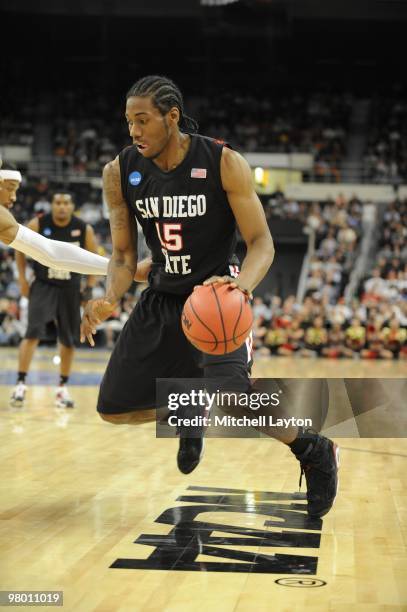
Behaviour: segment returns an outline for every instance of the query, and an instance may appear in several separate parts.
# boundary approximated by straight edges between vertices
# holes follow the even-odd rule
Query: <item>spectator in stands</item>
[[[365,327],[361,325],[358,318],[354,317],[351,322],[350,326],[345,329],[345,346],[346,348],[344,352],[346,356],[351,357],[357,357],[365,346],[366,340],[366,331]]]
[[[310,276],[306,279],[306,296],[311,295],[315,292],[321,290],[323,285],[324,279],[324,275],[323,270],[316,269],[312,271]]]
[[[253,309],[253,316],[255,319],[262,316],[262,320],[266,322],[271,320],[272,315],[272,311],[265,303],[261,297],[257,296],[254,297],[252,309]]]
[[[346,354],[345,344],[345,336],[344,332],[340,323],[334,323],[328,332],[328,337],[327,346],[323,348],[322,353],[323,357],[336,358],[340,358]]]
[[[290,356],[300,351],[304,344],[303,342],[304,338],[304,330],[301,326],[301,318],[297,315],[291,321],[289,325],[286,329],[286,341],[280,346],[278,350],[278,354],[284,356]]]
[[[362,349],[360,354],[363,359],[393,358],[393,356],[391,352],[385,349],[384,345],[383,328],[383,320],[379,317],[374,320],[372,320],[368,323],[366,333],[366,348]]]
[[[323,264],[323,268],[326,274],[332,275],[333,282],[336,284],[340,284],[342,273],[342,267],[339,263],[336,256],[332,255],[327,259],[326,263]]]
[[[350,309],[354,316],[356,316],[363,325],[364,325],[367,319],[367,310],[366,305],[362,302],[360,302],[357,298],[353,298],[350,305]]]
[[[334,254],[338,247],[338,243],[335,236],[335,231],[334,227],[330,227],[328,231],[327,235],[322,241],[319,249],[319,253],[321,257],[329,257]]]
[[[279,316],[281,312],[282,302],[282,300],[280,296],[276,295],[271,298],[271,306],[270,304],[273,319]]]
[[[287,343],[288,337],[287,330],[284,328],[279,326],[277,321],[273,320],[271,327],[267,332],[264,337],[264,343],[268,350],[271,355],[275,355],[282,354],[280,350],[283,345]]]
[[[16,319],[15,319],[8,314],[6,314],[2,321],[0,325],[0,346],[18,346],[21,339],[21,330]],[[2,318],[0,315],[0,319]]]
[[[286,328],[290,325],[293,318],[295,314],[298,310],[299,306],[296,302],[296,299],[294,295],[289,295],[284,301],[281,309],[279,314],[275,318],[279,327]]]
[[[343,298],[340,298],[336,304],[332,305],[327,305],[326,312],[327,310],[327,318],[330,325],[339,324],[342,326],[346,324],[351,318],[352,314],[352,310],[345,303]]]
[[[324,326],[324,321],[322,316],[316,316],[312,325],[305,330],[304,347],[300,352],[301,356],[308,357],[314,357],[322,355],[322,350],[326,347],[328,340],[327,332]]]
[[[253,336],[253,349],[256,351],[260,351],[260,354],[265,354],[266,356],[269,352],[264,345],[264,339],[268,331],[268,327],[262,316],[258,316],[254,318],[252,330]]]
[[[383,328],[382,335],[385,351],[387,352],[388,358],[399,358],[405,360],[407,359],[407,329],[400,326],[400,322],[396,316],[393,316],[390,321],[388,326]]]
[[[15,303],[3,298],[4,299],[0,299],[0,346],[17,346],[19,343],[23,334],[23,330],[21,325],[16,317],[16,312]]]
[[[344,222],[340,230],[338,231],[337,238],[339,245],[346,250],[352,250],[354,247],[357,239],[357,235],[354,229]]]
[[[296,218],[300,212],[300,208],[298,202],[289,199],[284,202],[283,207],[283,212],[285,217],[290,219],[291,218]]]
[[[376,267],[372,271],[371,275],[364,283],[364,291],[366,295],[374,299],[380,298],[385,293],[386,287],[386,281],[382,278],[380,268]]]
[[[320,259],[316,254],[311,258],[309,268],[311,272],[314,272],[315,270],[322,271],[324,270],[324,264],[322,259]]]
[[[336,303],[339,291],[339,287],[335,282],[333,273],[328,273],[325,277],[325,281],[319,293],[324,304],[334,304]]]

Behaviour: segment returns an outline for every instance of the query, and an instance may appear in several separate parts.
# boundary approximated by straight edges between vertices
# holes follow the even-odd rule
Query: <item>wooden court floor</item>
[[[299,467],[286,446],[269,439],[208,439],[202,464],[189,477],[179,473],[176,467],[177,440],[156,438],[153,422],[134,427],[105,424],[94,414],[97,388],[106,363],[107,352],[78,351],[70,389],[77,405],[74,410],[55,410],[53,403],[53,386],[57,380],[57,366],[53,364],[54,349],[38,350],[33,365],[25,409],[9,410],[8,399],[15,376],[16,351],[0,350],[0,590],[64,591],[64,611],[223,612],[280,611],[384,611],[407,610],[407,490],[406,486],[407,446],[404,438],[336,438],[341,447],[340,491],[333,510],[321,521],[306,518],[303,495],[298,495]],[[255,377],[377,377],[402,379],[406,366],[400,363],[339,361],[279,359],[257,361]]]

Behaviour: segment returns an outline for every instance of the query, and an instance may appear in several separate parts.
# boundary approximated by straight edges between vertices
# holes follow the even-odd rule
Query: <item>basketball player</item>
[[[74,404],[70,396],[66,385],[69,378],[74,352],[74,343],[79,334],[80,322],[80,302],[89,298],[96,278],[88,275],[86,289],[81,297],[80,275],[56,268],[44,266],[34,261],[35,280],[30,287],[26,277],[26,259],[24,254],[16,252],[16,261],[18,269],[21,295],[29,298],[28,325],[25,338],[20,345],[17,383],[11,395],[11,406],[20,407],[24,404],[26,389],[25,380],[36,348],[48,322],[55,321],[60,345],[60,382],[56,392],[55,402],[58,407],[72,408]],[[74,215],[74,204],[70,193],[62,192],[53,195],[51,213],[31,220],[28,225],[31,230],[40,234],[58,241],[73,242],[95,254],[97,250],[93,229]]]
[[[221,142],[196,134],[197,124],[184,114],[182,94],[174,83],[166,77],[148,76],[137,81],[127,94],[126,118],[134,145],[124,149],[114,161],[106,165],[103,175],[105,197],[109,207],[113,249],[108,271],[106,296],[102,299],[87,302],[82,320],[81,339],[87,338],[92,346],[96,325],[108,318],[131,283],[137,266],[137,230],[134,216],[140,223],[152,256],[149,286],[142,294],[115,346],[100,387],[97,409],[102,419],[115,424],[132,424],[151,418],[155,401],[155,378],[162,378],[211,378],[229,376],[249,390],[247,346],[224,356],[198,354],[182,333],[180,317],[185,300],[196,284],[228,283],[248,296],[266,274],[274,258],[274,247],[261,204],[254,190],[249,167],[244,159]],[[308,511],[311,516],[321,516],[328,512],[335,498],[337,486],[337,452],[333,442],[315,433],[300,431],[295,426],[287,429],[275,428],[274,436],[289,445],[299,461],[307,482]],[[188,474],[198,465],[203,447],[202,438],[179,437],[178,468]],[[236,222],[247,245],[247,252],[238,278],[232,278],[229,266],[237,262],[234,257]]]
[[[0,158],[0,205],[6,207],[7,209],[12,208],[16,200],[16,196],[21,180],[21,175],[12,164],[2,164],[2,160]]]
[[[65,243],[47,238],[30,229],[19,224],[9,211],[13,207],[22,178],[21,174],[12,164],[3,164],[0,157],[0,240],[9,246],[31,257],[46,266],[83,274],[106,275],[107,271],[108,259],[80,248],[72,243]]]

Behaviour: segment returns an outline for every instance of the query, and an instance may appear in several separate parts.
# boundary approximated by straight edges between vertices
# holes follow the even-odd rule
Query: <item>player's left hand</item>
[[[88,301],[86,305],[83,313],[80,331],[80,340],[82,343],[87,339],[92,348],[95,344],[92,336],[96,334],[97,326],[112,315],[117,306],[102,298]]]
[[[248,299],[253,299],[252,293],[240,284],[239,278],[234,278],[226,275],[224,276],[213,276],[208,279],[202,285],[207,286],[213,284],[229,284],[231,288],[236,288],[243,292]]]

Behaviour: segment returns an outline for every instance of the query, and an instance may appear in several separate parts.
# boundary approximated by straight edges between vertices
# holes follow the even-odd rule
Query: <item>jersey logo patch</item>
[[[129,176],[129,183],[133,186],[138,186],[140,183],[142,179],[142,175],[137,171],[133,171]]]
[[[75,229],[71,231],[71,236],[75,237],[76,236],[80,236],[81,232],[81,230],[79,229]]]
[[[207,176],[207,169],[201,168],[192,168],[191,171],[191,178],[205,179]]]
[[[52,234],[52,232],[51,228],[47,228],[49,227],[45,228],[44,227],[43,234],[44,236],[48,236]]]

